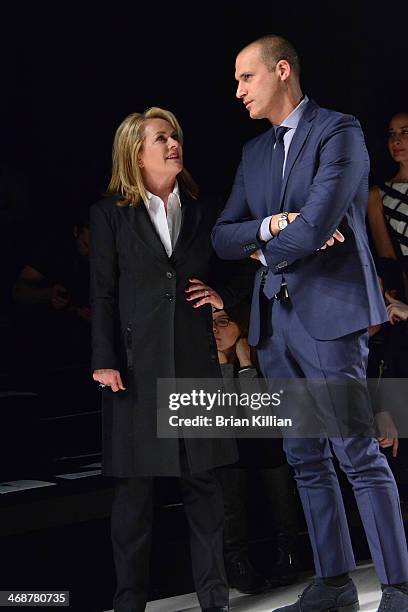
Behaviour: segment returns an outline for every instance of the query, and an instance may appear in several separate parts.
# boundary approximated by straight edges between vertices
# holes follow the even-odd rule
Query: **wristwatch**
[[[288,213],[286,212],[284,212],[279,215],[277,223],[279,230],[281,231],[285,228],[286,228],[289,223],[288,217]]]

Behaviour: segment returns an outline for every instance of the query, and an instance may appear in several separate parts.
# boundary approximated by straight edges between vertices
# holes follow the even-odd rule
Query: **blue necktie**
[[[285,156],[284,141],[284,136],[289,128],[281,126],[276,129],[275,133],[276,143],[272,154],[271,175],[272,194],[271,203],[271,213],[276,214],[280,209],[283,174],[283,168]]]

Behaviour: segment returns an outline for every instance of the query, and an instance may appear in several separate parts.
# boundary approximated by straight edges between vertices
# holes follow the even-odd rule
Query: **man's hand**
[[[120,374],[118,370],[110,369],[98,369],[93,372],[93,379],[98,382],[99,382],[101,386],[105,385],[110,387],[113,392],[116,392],[120,390],[125,390]]]
[[[317,250],[323,250],[334,245],[336,241],[341,242],[346,241],[343,235],[337,228],[332,236]],[[270,231],[273,236],[277,236],[280,232],[278,225],[279,214],[275,215],[272,215],[269,227]],[[297,213],[289,212],[288,215],[288,220],[289,224],[293,222],[301,213]]]
[[[258,249],[250,255],[250,258],[255,259],[253,260],[261,261],[261,255],[263,255],[262,250],[260,249]]]
[[[317,250],[323,250],[334,245],[336,241],[340,242],[344,242],[345,240],[344,235],[337,229],[336,229],[332,236],[323,244],[324,245]]]
[[[281,231],[278,226],[278,220],[280,216],[280,214],[274,214],[276,215],[272,215],[269,226],[270,231],[273,236],[277,236],[280,232]],[[289,224],[293,222],[300,214],[301,213],[294,213],[290,212],[289,214],[288,212],[288,222]]]

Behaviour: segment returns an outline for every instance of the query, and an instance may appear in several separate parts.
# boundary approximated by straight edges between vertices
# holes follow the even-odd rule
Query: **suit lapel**
[[[281,193],[280,203],[283,200],[289,177],[291,173],[294,164],[304,144],[313,124],[312,122],[317,112],[318,106],[314,101],[310,100],[306,107],[297,127],[294,136],[290,145],[286,161]]]
[[[267,145],[264,156],[265,163],[264,172],[263,176],[267,176],[267,182],[265,192],[265,216],[273,214],[279,211],[272,211],[272,198],[271,196],[273,188],[272,181],[272,174],[271,170],[272,164],[272,160],[275,142],[276,141],[274,127],[270,131],[270,139],[267,143]]]

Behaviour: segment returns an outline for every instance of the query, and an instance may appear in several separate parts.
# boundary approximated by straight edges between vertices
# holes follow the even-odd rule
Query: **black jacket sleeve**
[[[115,330],[118,320],[118,268],[114,229],[111,208],[103,203],[97,203],[91,207],[90,216],[91,242],[90,269],[90,282],[91,286],[90,293],[92,320],[92,370],[105,368],[110,369],[119,369],[118,357],[115,348]]]

